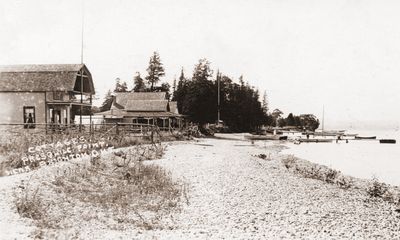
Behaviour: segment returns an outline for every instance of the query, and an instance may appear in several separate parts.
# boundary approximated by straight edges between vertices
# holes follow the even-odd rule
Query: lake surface
[[[288,142],[287,145],[290,148],[283,151],[284,154],[293,154],[298,157],[304,159],[317,163],[325,165],[334,169],[339,170],[344,174],[360,178],[370,179],[375,176],[379,181],[395,185],[400,186],[400,133],[396,131],[350,131],[347,133],[359,133],[359,136],[377,136],[377,139],[388,138],[397,140],[397,144],[380,144],[378,140],[349,140],[349,144],[344,141],[329,143],[303,143],[299,145]]]

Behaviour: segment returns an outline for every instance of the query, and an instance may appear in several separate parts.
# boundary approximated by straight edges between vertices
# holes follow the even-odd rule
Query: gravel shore
[[[379,199],[370,199],[364,191],[355,189],[345,190],[318,180],[302,178],[290,172],[282,165],[280,152],[282,145],[257,141],[253,144],[243,140],[242,135],[227,135],[227,139],[202,139],[190,142],[178,142],[168,143],[166,154],[162,159],[151,161],[164,167],[172,173],[173,177],[188,184],[188,203],[183,203],[183,209],[170,220],[169,227],[162,230],[149,230],[132,229],[121,232],[92,228],[85,223],[86,229],[80,229],[81,237],[85,239],[111,238],[116,239],[400,239],[400,214],[394,211],[396,207]],[[29,174],[0,178],[1,208],[0,239],[11,239],[11,235],[23,240],[32,229],[28,220],[19,218],[11,203],[10,188],[23,178],[27,178]],[[267,159],[258,158],[257,154],[267,154]]]
[[[394,206],[380,200],[371,200],[363,190],[343,190],[336,186],[317,180],[303,178],[288,172],[281,162],[279,152],[282,146],[271,143],[256,142],[252,144],[244,141],[206,139],[194,144],[173,145],[169,147],[166,157],[158,163],[171,170],[176,177],[185,179],[190,182],[191,190],[189,195],[190,203],[179,217],[179,228],[173,231],[164,231],[153,234],[158,238],[165,239],[283,239],[400,239],[400,214],[394,211]],[[271,156],[271,160],[264,160],[255,156],[262,153]]]

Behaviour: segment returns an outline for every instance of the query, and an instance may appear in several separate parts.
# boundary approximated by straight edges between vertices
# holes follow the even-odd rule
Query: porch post
[[[67,122],[66,123],[69,127],[70,124],[70,120],[71,112],[70,114],[71,109],[70,106],[65,107],[67,108],[66,113]]]

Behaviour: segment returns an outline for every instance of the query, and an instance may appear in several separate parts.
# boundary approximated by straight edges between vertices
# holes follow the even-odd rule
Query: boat
[[[297,140],[301,142],[312,143],[328,143],[333,141],[333,139],[318,139],[314,138],[312,139],[299,139]]]
[[[288,138],[288,136],[271,135],[254,135],[250,136],[247,136],[245,137],[251,140],[287,140]]]
[[[358,136],[358,134],[348,133],[346,134],[344,134],[343,137],[354,137]]]
[[[380,139],[379,142],[385,144],[395,144],[396,142],[396,140],[394,139]]]
[[[355,136],[355,139],[360,140],[365,140],[376,139],[376,136],[364,137],[359,136]]]

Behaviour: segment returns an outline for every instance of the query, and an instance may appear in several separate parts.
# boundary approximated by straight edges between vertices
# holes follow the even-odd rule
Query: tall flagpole
[[[217,74],[217,78],[218,94],[218,103],[217,108],[218,112],[217,117],[217,126],[219,126],[220,122],[220,74],[218,69]]]
[[[82,9],[81,32],[81,65],[83,66],[83,55],[84,33],[84,0],[81,1]],[[84,75],[83,67],[82,68],[80,72],[81,76],[81,87],[80,92],[81,96],[80,107],[80,130],[82,130],[82,117],[83,105],[82,107],[83,101],[83,73]]]
[[[81,25],[82,23],[81,28],[81,64],[83,64],[83,55],[84,39],[84,0],[81,1],[82,7],[82,18]]]

